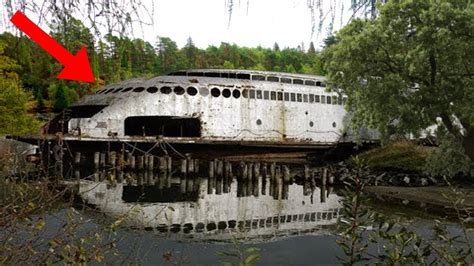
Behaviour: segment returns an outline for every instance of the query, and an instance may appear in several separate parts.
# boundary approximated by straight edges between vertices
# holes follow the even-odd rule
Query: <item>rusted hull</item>
[[[69,136],[47,135],[43,136],[11,136],[10,138],[35,145],[42,146],[47,146],[62,145],[65,150],[65,155],[69,152],[84,152],[107,151],[113,150],[117,151],[124,150],[132,151],[135,150],[159,155],[164,154],[168,154],[172,156],[179,156],[183,154],[191,154],[196,157],[237,156],[242,156],[255,155],[264,157],[273,154],[277,157],[286,157],[281,154],[288,154],[288,157],[293,157],[297,154],[302,157],[307,153],[322,152],[333,149],[337,147],[348,147],[354,145],[349,143],[342,143],[336,144],[332,143],[310,144],[302,142],[287,142],[283,143],[254,141],[212,141],[199,139],[185,138],[121,138],[90,138]]]

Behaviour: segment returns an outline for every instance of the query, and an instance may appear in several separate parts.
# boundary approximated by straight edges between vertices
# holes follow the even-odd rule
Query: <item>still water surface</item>
[[[232,164],[226,169],[225,163],[220,169],[211,169],[201,162],[206,168],[183,171],[177,169],[169,171],[128,171],[119,173],[115,171],[93,171],[89,168],[74,170],[74,176],[81,176],[78,194],[82,202],[94,209],[80,210],[80,214],[87,222],[85,226],[91,230],[99,228],[114,221],[120,220],[121,224],[117,232],[119,256],[108,258],[109,262],[115,263],[124,261],[150,265],[167,263],[165,257],[175,263],[190,265],[212,265],[219,264],[223,261],[233,261],[232,257],[221,257],[218,253],[232,249],[238,243],[243,245],[242,250],[251,247],[259,248],[261,258],[256,265],[297,265],[338,264],[337,256],[341,256],[342,252],[336,244],[336,223],[341,211],[341,198],[333,187],[320,185],[315,178],[305,179],[301,166],[289,166],[286,175],[282,173],[286,166],[274,165],[272,170],[263,168],[263,163],[256,171],[254,165],[242,166],[240,171],[238,163]],[[411,222],[414,228],[427,235],[432,221],[416,218]],[[115,181],[119,174],[123,182]]]

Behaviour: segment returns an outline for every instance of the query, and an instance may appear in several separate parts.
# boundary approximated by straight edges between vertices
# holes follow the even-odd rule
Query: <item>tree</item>
[[[354,112],[354,126],[368,125],[376,128],[386,135],[397,133],[417,133],[433,124],[439,124],[459,140],[470,159],[474,161],[474,45],[474,3],[468,0],[431,0],[423,1],[393,0],[380,7],[380,16],[374,20],[356,19],[336,34],[336,42],[326,49],[324,56],[325,65],[331,87],[349,95],[348,107]]]
[[[67,93],[66,91],[67,89],[64,83],[65,82],[60,81],[57,86],[56,88],[54,105],[54,109],[59,110],[61,110],[69,106],[70,103],[69,102],[66,95]]]
[[[316,50],[314,46],[314,44],[311,40],[307,53],[310,54],[316,54]]]
[[[32,96],[21,88],[19,78],[16,72],[20,70],[20,68],[15,61],[3,54],[4,44],[0,42],[0,125],[0,134],[22,134],[35,133],[38,131],[39,125],[38,121],[27,113]]]

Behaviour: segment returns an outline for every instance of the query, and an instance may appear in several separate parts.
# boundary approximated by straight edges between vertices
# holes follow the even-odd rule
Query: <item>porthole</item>
[[[196,88],[194,87],[188,87],[187,90],[188,95],[193,96],[195,96],[198,92]]]
[[[261,125],[262,123],[263,122],[259,119],[257,119],[256,122],[257,125]]]
[[[123,88],[119,88],[115,89],[112,93],[116,93],[120,92]]]
[[[242,92],[242,97],[247,98],[248,98],[248,89],[244,89]]]
[[[217,88],[212,88],[211,91],[211,95],[214,97],[219,97],[220,95],[220,90]]]
[[[333,128],[336,128],[336,122],[333,122],[332,124]]]
[[[151,93],[155,93],[158,92],[158,88],[156,87],[149,87],[148,89],[147,87],[147,92]]]
[[[138,93],[143,91],[146,89],[143,87],[138,87],[134,89],[133,90],[133,91]]]
[[[183,95],[185,92],[184,88],[180,86],[176,86],[175,88],[174,86],[174,93],[178,95]]]
[[[132,87],[128,87],[126,88],[121,92],[123,93],[131,91],[133,88]]]
[[[229,98],[231,95],[231,91],[228,89],[224,89],[222,92],[222,96],[226,98]]]
[[[209,91],[208,89],[203,87],[204,88],[200,88],[199,91],[200,95],[206,97],[209,95]]]
[[[160,88],[160,92],[163,94],[170,94],[172,91],[171,87],[165,86],[164,86]]]
[[[234,98],[240,98],[241,94],[239,90],[235,89],[236,90],[233,90],[232,94]]]
[[[314,125],[313,121],[310,121],[309,126],[311,127],[315,126]]]

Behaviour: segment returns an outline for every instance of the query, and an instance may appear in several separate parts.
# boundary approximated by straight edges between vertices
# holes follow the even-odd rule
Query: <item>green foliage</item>
[[[219,252],[216,254],[222,257],[227,259],[222,261],[223,266],[224,265],[230,266],[234,265],[243,266],[249,266],[255,264],[259,260],[260,256],[260,250],[252,247],[248,248],[244,248],[237,238],[233,238],[233,246],[230,248]]]
[[[417,133],[431,125],[438,124],[438,117],[451,134],[462,139],[463,146],[474,144],[473,136],[474,108],[474,81],[473,77],[474,59],[474,2],[467,0],[427,1],[393,0],[380,7],[380,16],[374,20],[356,19],[337,33],[334,43],[327,48],[323,56],[331,87],[349,95],[348,106],[354,114],[353,125],[357,128],[368,126],[375,128],[385,135]],[[464,149],[472,160],[474,156],[474,149]],[[461,125],[465,132],[461,134]]]
[[[448,196],[453,202],[453,207],[456,211],[462,231],[461,235],[454,235],[447,229],[446,222],[437,220],[433,230],[433,237],[424,238],[403,222],[381,214],[368,207],[368,197],[362,193],[367,180],[363,177],[366,173],[366,162],[358,157],[353,157],[352,162],[351,174],[346,183],[341,215],[338,219],[338,225],[340,232],[337,243],[346,255],[338,259],[345,265],[363,264],[412,265],[440,264],[461,265],[472,263],[474,259],[470,240],[467,234],[466,223],[473,219],[469,210],[464,210],[468,217],[462,217],[461,210],[464,198],[462,193],[452,187],[454,194]]]
[[[368,167],[372,170],[391,170],[421,173],[424,171],[427,158],[430,153],[429,148],[423,147],[408,141],[395,141],[388,144],[361,154],[360,157],[366,161]]]
[[[35,133],[38,131],[39,125],[38,121],[33,117],[27,113],[32,95],[21,88],[19,79],[16,73],[21,67],[12,59],[3,54],[4,44],[0,42],[0,122],[0,135],[7,134],[24,134]]]
[[[449,134],[441,128],[437,132],[437,136],[440,143],[439,147],[429,154],[426,165],[424,169],[426,173],[435,176],[444,176],[450,178],[460,174],[474,176],[474,164],[466,155],[459,139]]]

